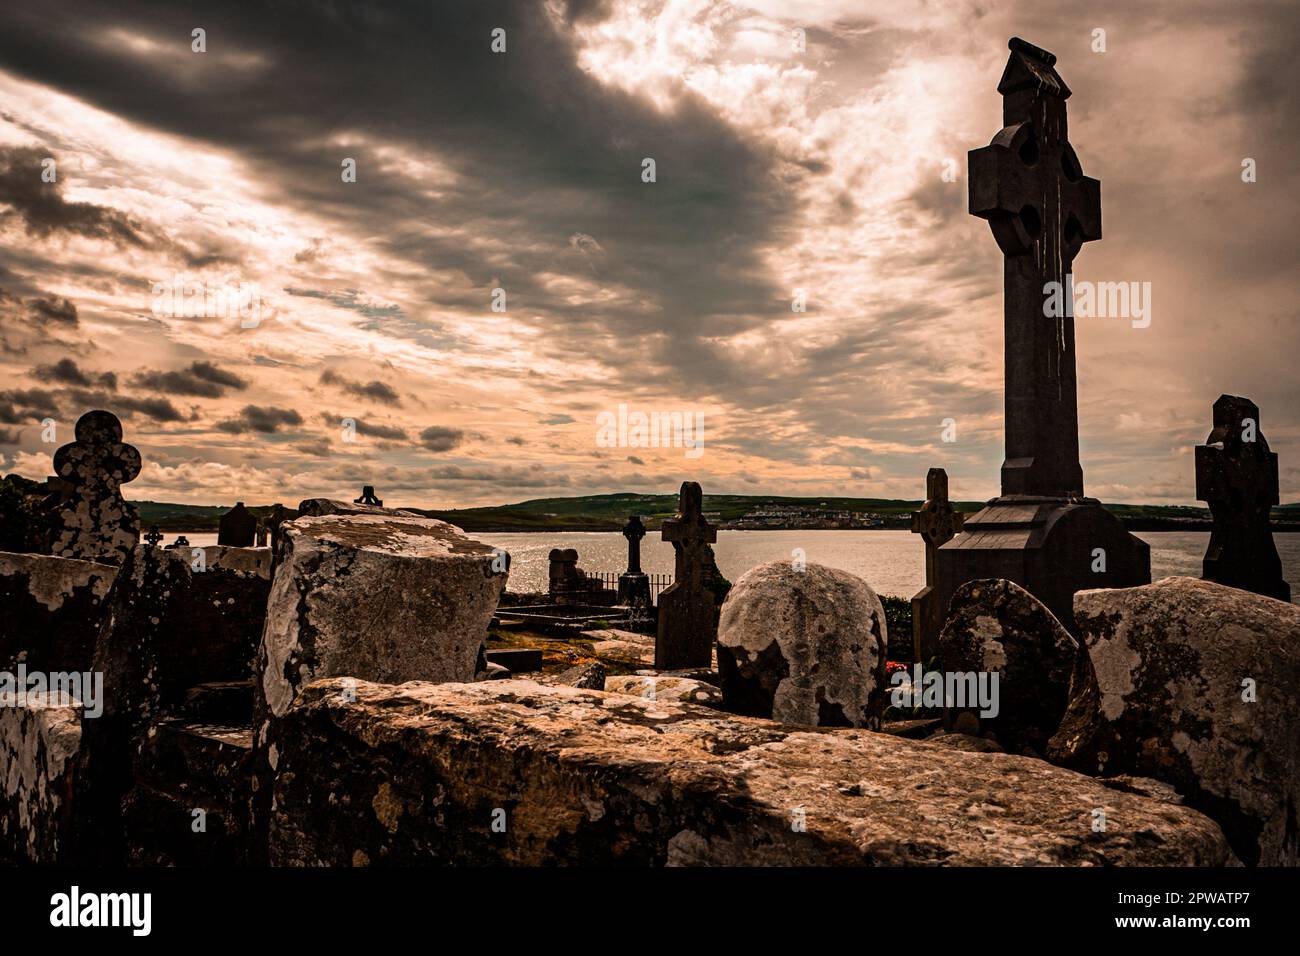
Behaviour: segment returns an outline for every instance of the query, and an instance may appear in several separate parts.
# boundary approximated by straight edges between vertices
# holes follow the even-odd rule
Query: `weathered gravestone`
[[[139,540],[139,524],[135,511],[123,498],[119,486],[136,478],[141,470],[141,456],[136,448],[124,442],[121,421],[109,411],[93,410],[82,415],[75,427],[75,441],[58,449],[53,458],[56,473],[64,484],[64,498],[56,507],[53,518],[52,553],[57,556],[121,564]]]
[[[147,533],[142,537],[150,547],[157,547],[163,536],[156,525],[152,525]]]
[[[645,537],[646,529],[638,516],[631,516],[622,530],[622,535],[628,540],[628,561],[626,571],[620,576],[618,584],[618,599],[620,604],[647,608],[651,602],[649,577],[642,571],[640,563],[640,542]]]
[[[190,547],[190,543],[185,535],[179,535],[172,544],[166,546],[164,550],[171,550],[184,547],[186,548]]]
[[[236,547],[250,547],[254,545],[257,523],[255,517],[240,500],[232,510],[222,515],[219,525],[218,544]]]
[[[920,535],[925,543],[926,565],[926,586],[911,599],[912,617],[912,660],[924,663],[934,656],[946,609],[940,606],[935,589],[936,576],[935,565],[937,550],[962,530],[964,516],[953,509],[949,501],[948,478],[945,469],[932,467],[927,474],[927,498],[920,510],[912,514],[911,531]],[[903,641],[898,641],[898,647],[890,648],[895,660],[905,660],[901,655]]]
[[[988,146],[969,152],[969,210],[987,221],[1004,256],[1005,458],[1001,474],[1002,495],[964,523],[964,533],[941,547],[936,554],[936,597],[943,612],[960,584],[979,578],[1002,578],[1022,585],[1073,630],[1072,595],[1080,589],[1136,586],[1150,581],[1150,549],[1095,499],[1084,497],[1079,453],[1073,316],[1047,307],[1051,282],[1067,288],[1074,258],[1086,242],[1101,238],[1100,183],[1084,175],[1068,139],[1065,102],[1071,92],[1054,68],[1055,55],[1013,37],[1010,58],[1000,82],[1004,127]]]
[[[1202,578],[1290,602],[1290,586],[1282,577],[1281,564],[1270,528],[1270,508],[1279,502],[1278,455],[1271,452],[1260,427],[1258,405],[1246,398],[1223,395],[1213,405],[1214,425],[1205,445],[1196,447],[1196,473],[1197,499],[1208,501],[1213,518],[1213,529],[1203,564]]]
[[[660,595],[655,656],[655,669],[668,670],[710,666],[717,630],[717,603],[709,579],[714,565],[710,545],[717,540],[717,531],[702,515],[702,491],[699,483],[687,481],[682,484],[679,494],[679,509],[677,517],[663,521],[661,532],[663,540],[672,542],[675,552],[675,581]]]

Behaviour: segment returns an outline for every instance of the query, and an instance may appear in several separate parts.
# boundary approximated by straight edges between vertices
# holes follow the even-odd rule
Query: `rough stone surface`
[[[607,672],[605,666],[597,661],[578,665],[570,668],[556,676],[557,683],[584,689],[591,689],[600,690],[604,688]]]
[[[945,708],[945,727],[952,729],[960,713],[972,718],[975,735],[991,734],[1010,752],[1042,757],[1067,708],[1071,676],[1080,652],[1077,642],[1044,605],[1019,586],[1007,580],[987,579],[966,583],[955,594],[939,640],[938,653],[943,672],[998,674],[998,715],[980,718],[978,706]]]
[[[682,677],[625,675],[606,678],[604,691],[655,700],[672,701],[717,706],[723,702],[722,692],[717,687],[702,681]]]
[[[299,865],[511,864],[652,865],[1224,865],[1232,860],[1224,837],[1212,821],[1191,809],[1106,787],[1102,782],[1027,757],[969,753],[858,729],[796,729],[766,721],[723,716],[701,707],[515,680],[472,684],[355,685],[335,678],[309,686],[286,717],[270,838],[272,863]],[[1093,832],[1093,810],[1106,810],[1106,832]]]
[[[812,564],[798,571],[788,562],[775,562],[752,568],[737,581],[722,608],[718,638],[718,668],[728,709],[794,724],[879,728],[886,698],[885,671],[888,638],[884,610],[879,598],[865,581],[847,572]]]
[[[283,526],[284,552],[273,583],[256,672],[261,695],[271,716],[285,713],[299,687],[316,677],[342,675],[393,683],[409,680],[473,681],[479,648],[506,581],[506,574],[493,570],[494,549],[466,537],[457,527],[438,520],[383,514],[331,514],[298,519]]]
[[[48,864],[67,861],[72,837],[72,793],[79,765],[78,756],[81,743],[81,706],[51,693],[30,696],[16,705],[0,705],[0,858]]]
[[[111,593],[96,644],[93,669],[104,676],[104,708],[102,716],[85,722],[86,771],[79,782],[78,803],[79,849],[87,863],[120,864],[125,840],[120,821],[121,800],[132,784],[132,765],[150,723],[185,710],[189,690],[199,684],[241,679],[248,675],[261,633],[270,586],[270,551],[219,546],[161,549],[140,544],[128,555]]]
[[[1300,607],[1233,588],[1188,578],[1170,578],[1146,587],[1080,592],[1075,598],[1076,616],[1085,638],[1090,666],[1072,689],[1069,712],[1051,743],[1051,760],[1085,771],[1153,777],[1174,786],[1189,804],[1217,820],[1243,863],[1269,865],[1300,865],[1300,637]]]
[[[89,669],[94,653],[95,641],[105,609],[105,602],[117,573],[117,568],[96,562],[43,555],[0,553],[0,670],[12,672],[21,661],[31,670],[85,671]]]

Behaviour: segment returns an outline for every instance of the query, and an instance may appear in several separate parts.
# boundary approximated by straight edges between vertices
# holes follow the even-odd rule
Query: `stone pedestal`
[[[980,578],[1001,578],[1017,583],[1043,602],[1069,631],[1078,634],[1073,615],[1073,593],[1084,589],[1129,587],[1150,583],[1150,546],[1125,530],[1119,518],[1106,511],[1097,499],[1005,495],[994,500],[965,522],[964,532],[937,550],[935,595],[945,615],[954,592],[963,583]]]
[[[625,573],[619,577],[618,588],[618,601],[620,605],[644,607],[648,608],[651,604],[651,591],[649,578],[646,573]]]

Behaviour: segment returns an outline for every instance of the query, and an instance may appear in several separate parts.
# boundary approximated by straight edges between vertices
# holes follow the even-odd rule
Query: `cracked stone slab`
[[[291,865],[438,864],[503,865],[1223,865],[1233,861],[1225,839],[1213,821],[1188,807],[1126,791],[1028,757],[960,751],[860,729],[792,727],[765,720],[724,716],[700,706],[514,680],[472,684],[379,685],[336,678],[310,684],[282,720],[270,839],[272,863]],[[1105,811],[1105,832],[1092,827],[1097,807]]]

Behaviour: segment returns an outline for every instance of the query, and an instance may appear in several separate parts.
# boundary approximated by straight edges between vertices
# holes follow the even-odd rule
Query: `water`
[[[802,547],[807,561],[847,570],[865,579],[880,594],[909,597],[924,587],[924,551],[920,537],[904,530],[723,531],[719,532],[715,550],[721,572],[733,582],[752,566],[772,561],[791,560],[793,549]],[[537,532],[529,533],[473,534],[473,538],[511,553],[510,591],[546,591],[548,579],[548,555],[552,548],[575,548],[579,555],[579,566],[586,570],[621,572],[626,567],[627,543],[620,533]],[[1145,532],[1137,535],[1151,546],[1152,580],[1177,575],[1199,577],[1209,532]],[[673,573],[673,548],[654,531],[641,540],[642,569],[648,573]],[[1286,578],[1300,598],[1300,534],[1285,533],[1274,535]],[[215,533],[192,533],[186,535],[194,547],[216,545]],[[163,543],[171,543],[175,536],[167,535]]]
[[[880,594],[910,597],[924,586],[924,548],[919,536],[903,530],[725,531],[719,531],[715,552],[720,569],[731,582],[756,564],[791,559],[794,548],[803,548],[807,561],[849,571],[863,578]],[[511,553],[510,591],[546,591],[549,554],[552,548],[576,548],[580,567],[589,571],[621,571],[626,567],[627,541],[618,533],[554,533],[474,534],[476,539]],[[1137,535],[1151,546],[1152,580],[1176,575],[1200,577],[1202,561],[1209,537],[1209,532],[1145,532]],[[653,531],[641,541],[642,569],[648,573],[673,573],[673,547]],[[1300,533],[1274,535],[1287,581],[1300,585]]]

